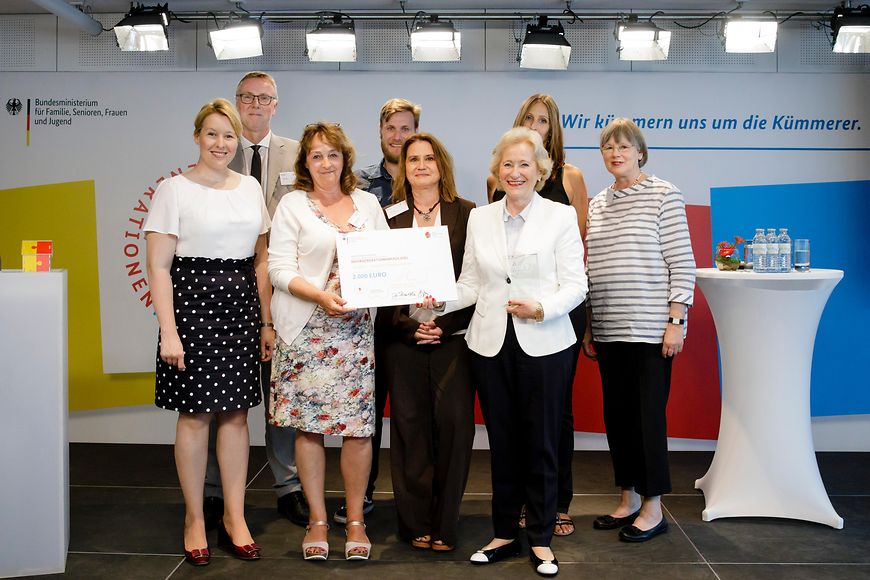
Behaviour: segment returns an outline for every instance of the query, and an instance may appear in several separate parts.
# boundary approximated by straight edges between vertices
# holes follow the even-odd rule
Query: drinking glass
[[[806,272],[810,270],[810,239],[795,239],[793,244],[794,250],[794,267],[797,272]]]

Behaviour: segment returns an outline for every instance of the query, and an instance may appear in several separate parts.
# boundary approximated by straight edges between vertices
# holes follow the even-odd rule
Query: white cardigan
[[[324,289],[335,257],[336,230],[325,223],[312,212],[305,190],[295,190],[283,196],[278,204],[272,222],[269,249],[269,277],[275,289],[271,302],[271,311],[276,331],[285,343],[291,344],[301,331],[315,310],[317,304],[294,296],[289,292],[289,285],[292,280],[300,276],[316,287]],[[380,229],[389,229],[381,207],[376,196],[356,188],[351,194],[359,215],[363,230]],[[371,315],[374,320],[376,308],[371,308]]]

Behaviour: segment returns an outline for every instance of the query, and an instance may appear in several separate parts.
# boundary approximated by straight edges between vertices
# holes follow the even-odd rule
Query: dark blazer
[[[451,202],[442,201],[440,206],[441,224],[448,228],[455,277],[458,279],[461,272],[466,238],[466,229],[469,216],[476,204],[461,197]],[[379,308],[376,320],[376,336],[390,340],[400,340],[408,344],[417,344],[414,335],[420,323],[410,317],[408,305],[396,306]],[[442,341],[448,339],[456,332],[467,328],[474,311],[474,305],[461,310],[440,316],[435,319],[435,324],[443,330]],[[407,201],[409,209],[387,220],[391,229],[412,227],[413,211],[413,200],[410,196]]]

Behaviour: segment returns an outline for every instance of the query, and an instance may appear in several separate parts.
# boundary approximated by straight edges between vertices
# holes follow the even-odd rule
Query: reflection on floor
[[[340,558],[344,540],[340,526],[329,531],[333,552],[326,564],[301,561],[303,529],[277,516],[271,477],[262,447],[252,448],[246,515],[255,539],[263,548],[263,560],[244,563],[217,549],[209,566],[197,569],[184,563],[181,555],[183,506],[170,446],[144,445],[71,444],[70,449],[71,540],[65,578],[145,579],[220,578],[286,578],[421,579],[536,578],[528,558],[518,558],[492,566],[477,567],[468,563],[468,556],[491,538],[488,452],[476,451],[462,509],[459,545],[454,553],[418,551],[398,541],[389,474],[389,450],[383,450],[374,512],[367,519],[369,535],[374,544],[373,561],[348,563]],[[704,474],[713,454],[698,452],[671,453],[674,493],[664,498],[665,513],[672,524],[668,533],[642,545],[627,545],[617,540],[617,533],[592,530],[592,519],[611,510],[617,497],[607,452],[576,452],[574,467],[575,496],[570,510],[578,528],[574,535],[553,540],[553,548],[561,564],[560,578],[629,579],[870,579],[870,453],[819,453],[819,467],[835,508],[845,521],[844,530],[799,521],[758,518],[738,518],[702,522],[703,497],[692,488],[695,479]],[[327,484],[330,514],[342,500],[337,449],[329,449]],[[217,539],[213,531],[208,538],[214,547]],[[14,533],[7,521],[5,533]]]

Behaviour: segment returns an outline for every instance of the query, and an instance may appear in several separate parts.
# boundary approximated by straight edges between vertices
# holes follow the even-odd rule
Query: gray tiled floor
[[[382,470],[375,498],[377,509],[366,519],[374,546],[371,562],[347,563],[339,558],[344,539],[339,527],[329,531],[334,558],[321,565],[301,561],[302,528],[278,518],[263,447],[252,448],[246,515],[253,534],[265,553],[259,562],[242,562],[217,549],[209,567],[197,568],[184,564],[180,553],[183,506],[170,446],[73,444],[70,449],[71,479],[71,541],[66,574],[56,577],[97,579],[274,578],[423,579],[536,578],[528,560],[520,558],[491,567],[476,567],[467,563],[468,556],[490,538],[488,453],[475,452],[460,524],[460,540],[455,552],[443,554],[417,551],[397,540],[389,474],[389,450],[382,451]],[[553,548],[561,564],[560,577],[604,580],[642,577],[646,579],[749,579],[870,579],[870,453],[819,453],[819,465],[834,506],[846,522],[843,531],[807,522],[766,518],[736,518],[702,522],[703,497],[693,489],[694,480],[706,471],[711,453],[671,453],[674,494],[665,497],[664,504],[671,527],[669,533],[643,545],[620,544],[615,532],[594,531],[590,524],[597,515],[610,511],[617,497],[612,485],[609,458],[606,452],[576,452],[575,457],[575,497],[570,510],[578,529],[572,537],[554,539]],[[342,502],[341,483],[337,467],[338,450],[329,450],[327,484],[330,512]]]

